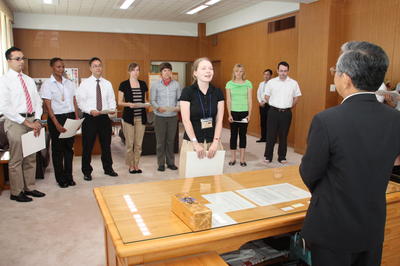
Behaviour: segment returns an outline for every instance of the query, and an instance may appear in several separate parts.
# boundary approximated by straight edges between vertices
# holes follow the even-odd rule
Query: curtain
[[[5,55],[5,51],[10,48],[13,44],[12,25],[11,19],[7,16],[4,12],[0,11],[0,41],[1,39],[0,46],[0,53],[1,51],[0,58],[0,76],[4,75],[8,70],[7,59],[6,61]]]

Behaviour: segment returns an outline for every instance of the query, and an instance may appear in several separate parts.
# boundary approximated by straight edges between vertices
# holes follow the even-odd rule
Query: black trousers
[[[51,140],[51,146],[53,167],[54,167],[56,181],[60,184],[64,184],[73,180],[72,172],[73,164],[73,151],[74,137],[68,138],[59,139],[60,132],[56,128],[52,120],[49,117],[47,121]],[[75,119],[75,115],[72,111],[71,113],[61,114],[54,115],[58,122],[62,125],[64,125],[67,118]]]
[[[268,127],[267,136],[267,141],[264,155],[266,159],[272,161],[274,148],[276,141],[277,137],[279,138],[278,161],[286,160],[287,146],[287,138],[290,127],[292,117],[292,113],[290,109],[283,111],[279,111],[277,108],[271,107],[268,112],[267,129]]]
[[[260,120],[261,138],[259,139],[266,140],[267,132],[267,124],[268,112],[270,108],[271,107],[267,104],[266,103],[263,107],[259,106]]]
[[[334,250],[319,246],[315,245],[310,245],[312,264],[314,266],[374,266],[378,266],[381,264],[382,244],[374,249],[358,252],[350,252]]]
[[[236,150],[237,148],[237,140],[239,134],[239,148],[246,148],[247,142],[247,135],[246,137],[247,131],[248,123],[244,123],[232,122],[234,123],[230,123],[231,132],[230,143],[230,149],[232,150]],[[233,120],[238,121],[239,121],[248,116],[248,112],[236,112],[232,111],[231,113]]]
[[[83,147],[82,152],[82,171],[84,175],[89,175],[92,173],[93,169],[91,165],[91,156],[95,141],[98,134],[101,147],[101,159],[104,171],[112,171],[112,165],[113,163],[111,153],[111,147],[110,149],[111,142],[112,128],[111,121],[107,115],[100,115],[95,117],[88,114],[84,112],[84,117],[85,119],[82,124],[82,143]]]

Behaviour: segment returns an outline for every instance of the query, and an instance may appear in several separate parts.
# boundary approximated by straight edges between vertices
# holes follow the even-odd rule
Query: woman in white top
[[[72,174],[73,149],[74,137],[68,138],[59,138],[60,133],[66,132],[66,130],[63,126],[67,119],[79,119],[78,113],[78,109],[75,97],[76,86],[73,82],[63,76],[65,67],[62,58],[52,58],[50,61],[50,66],[52,70],[52,75],[43,84],[41,88],[41,97],[43,98],[48,114],[48,127],[51,139],[52,158],[56,180],[61,188],[64,188],[75,185]]]

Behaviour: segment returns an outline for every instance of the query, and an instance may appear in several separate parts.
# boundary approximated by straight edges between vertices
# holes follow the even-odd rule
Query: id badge
[[[212,128],[213,126],[213,118],[211,117],[203,119],[199,120],[201,121],[201,129],[203,129]]]

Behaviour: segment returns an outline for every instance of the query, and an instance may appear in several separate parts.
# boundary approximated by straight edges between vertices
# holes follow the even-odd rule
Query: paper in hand
[[[68,131],[65,132],[60,134],[59,137],[60,138],[68,138],[72,137],[76,135],[77,131],[80,127],[84,119],[85,118],[78,120],[71,119],[67,119],[63,127]]]
[[[26,157],[41,150],[46,148],[45,137],[45,128],[40,129],[40,135],[36,137],[33,130],[21,136],[22,145],[23,157]]]

